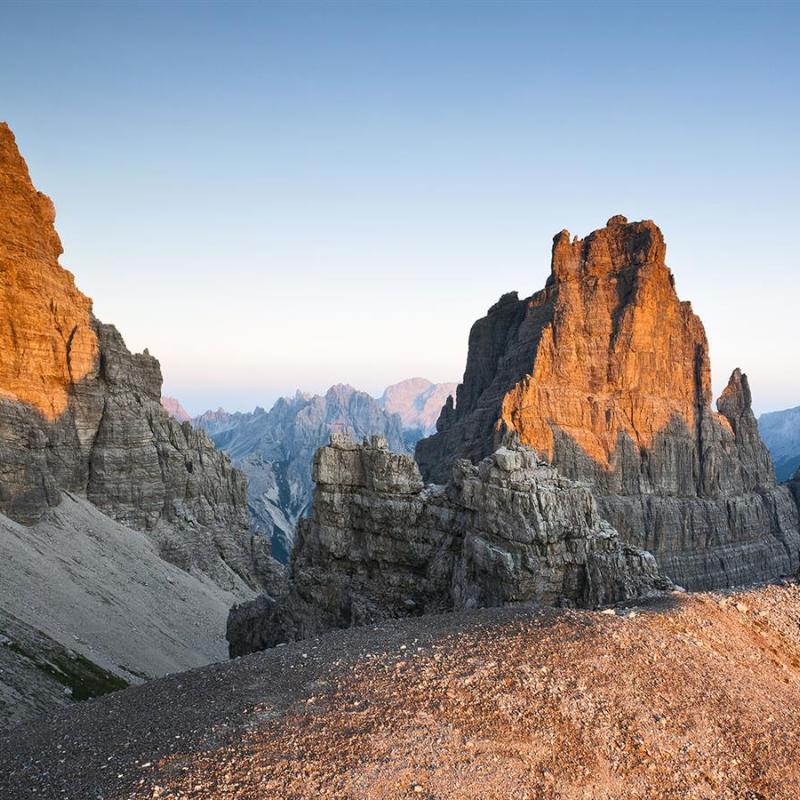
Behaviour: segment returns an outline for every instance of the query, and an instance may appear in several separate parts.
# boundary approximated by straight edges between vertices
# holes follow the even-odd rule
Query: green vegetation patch
[[[15,640],[5,646],[18,655],[28,660],[38,669],[71,690],[71,696],[76,702],[99,696],[128,687],[128,682],[95,664],[80,654],[71,654],[66,651],[55,650],[39,653],[33,653]]]

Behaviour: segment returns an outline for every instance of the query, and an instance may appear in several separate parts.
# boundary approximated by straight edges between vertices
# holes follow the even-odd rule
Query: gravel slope
[[[177,675],[57,712],[47,721],[21,726],[0,742],[0,796],[18,798],[404,798],[784,798],[800,796],[800,587],[792,583],[735,594],[673,595],[647,607],[606,613],[518,607],[423,618],[347,631]]]
[[[228,609],[247,595],[224,591],[203,574],[192,575],[161,559],[153,542],[143,533],[128,528],[110,519],[87,501],[64,492],[62,503],[34,526],[24,527],[0,514],[0,609],[28,627],[132,683],[228,658],[224,636]],[[31,670],[27,678],[20,670],[0,672],[0,725],[36,714],[57,698],[43,688],[39,671]],[[13,635],[0,627],[0,633],[13,640]]]

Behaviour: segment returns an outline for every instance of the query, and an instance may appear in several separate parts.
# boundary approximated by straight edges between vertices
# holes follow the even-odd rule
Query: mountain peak
[[[84,379],[96,368],[98,351],[91,301],[76,288],[72,274],[58,265],[61,244],[54,227],[55,211],[50,199],[35,190],[10,128],[4,122],[0,128],[0,266],[5,278],[0,284],[0,316],[4,321],[0,334],[0,393],[34,408],[47,420],[54,420],[65,410],[70,388]]]
[[[759,524],[761,539],[751,542],[753,526],[723,513],[725,497],[743,497],[751,519],[761,518],[760,502],[752,492],[774,492],[774,473],[750,408],[750,390],[745,376],[737,369],[719,402],[720,415],[712,411],[709,348],[702,322],[677,295],[672,275],[665,263],[666,246],[660,228],[650,220],[630,222],[619,214],[581,240],[563,231],[554,238],[551,275],[544,289],[522,301],[507,295],[471,328],[466,369],[455,409],[441,414],[436,435],[417,443],[417,456],[426,479],[444,483],[452,460],[465,457],[475,462],[489,455],[510,431],[571,478],[590,481],[600,497],[606,518],[635,543],[653,551],[672,579],[690,589],[772,577],[797,567],[796,550],[789,556],[780,541],[800,541],[784,494],[773,497],[786,517]],[[699,521],[708,503],[720,502],[716,526],[723,530],[715,547],[700,547]]]

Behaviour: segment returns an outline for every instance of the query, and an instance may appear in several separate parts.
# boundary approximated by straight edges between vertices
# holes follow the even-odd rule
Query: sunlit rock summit
[[[268,541],[249,529],[245,478],[213,444],[205,432],[174,420],[160,404],[162,379],[159,362],[148,353],[130,354],[117,330],[93,317],[91,301],[77,289],[72,275],[59,264],[62,247],[54,226],[53,202],[35,189],[8,125],[0,123],[0,630],[5,642],[0,665],[0,719],[18,720],[55,702],[68,702],[62,683],[77,696],[220,659],[224,655],[222,632],[229,605],[266,588],[280,569],[270,556]],[[55,671],[47,667],[57,657],[61,666]]]
[[[602,515],[630,542],[653,552],[665,574],[688,588],[716,587],[770,578],[797,570],[800,550],[798,512],[787,489],[777,487],[769,455],[759,436],[746,377],[736,369],[713,412],[707,338],[701,321],[676,293],[674,277],[665,263],[666,246],[660,230],[652,221],[633,222],[616,215],[601,229],[580,240],[563,231],[554,238],[551,274],[544,288],[522,301],[515,293],[506,294],[471,328],[466,369],[455,402],[444,405],[434,435],[417,443],[416,456],[425,478],[444,483],[454,458],[466,457],[475,462],[489,455],[510,430],[567,476],[591,482]]]
[[[239,580],[255,588],[262,585],[269,550],[248,531],[245,479],[213,445],[205,433],[173,420],[160,404],[162,378],[158,361],[147,352],[131,355],[115,327],[98,322],[92,313],[91,301],[76,288],[72,274],[57,263],[62,250],[54,225],[55,214],[52,202],[34,188],[9,127],[0,124],[0,309],[0,478],[0,510],[18,522],[32,523],[61,501],[62,489],[84,495],[97,507],[122,523],[153,532],[168,559],[188,568],[191,563],[217,581],[232,584]],[[180,538],[171,534],[176,527],[186,531]]]

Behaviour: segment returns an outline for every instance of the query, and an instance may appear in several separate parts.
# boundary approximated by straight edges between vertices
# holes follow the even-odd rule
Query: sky
[[[654,219],[664,232],[679,294],[703,318],[710,342],[714,386],[718,393],[736,365],[749,373],[756,412],[799,405],[798,308],[800,189],[800,3],[409,3],[306,3],[5,3],[0,6],[0,117],[12,126],[37,188],[53,197],[67,266],[103,321],[115,323],[133,351],[147,347],[161,362],[166,389],[194,413],[219,406],[247,410],[299,389],[316,392],[341,381],[378,395],[387,384],[416,375],[447,382],[463,375],[469,328],[507,290],[531,295],[548,277],[552,236],[563,228],[584,236],[615,214]]]

